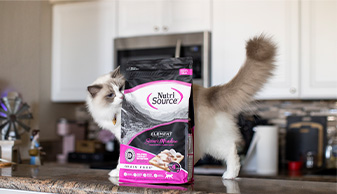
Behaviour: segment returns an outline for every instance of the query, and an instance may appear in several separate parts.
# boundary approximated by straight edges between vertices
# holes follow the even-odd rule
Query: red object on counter
[[[288,176],[293,177],[301,177],[303,175],[301,171],[297,170],[289,170],[288,172]]]
[[[288,162],[288,170],[295,171],[297,171],[301,169],[302,167],[302,161],[292,161]]]

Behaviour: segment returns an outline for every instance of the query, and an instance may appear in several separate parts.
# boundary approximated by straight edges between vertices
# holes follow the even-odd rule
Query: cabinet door
[[[86,97],[87,91],[86,87],[90,84],[100,75],[111,71],[113,66],[113,43],[115,19],[115,1],[98,1],[96,2],[85,2],[65,4],[58,4],[53,6],[53,13],[52,66],[52,101],[58,102],[63,101],[84,101]]]
[[[130,36],[149,35],[154,34],[158,34],[162,27],[162,16],[164,4],[163,0],[122,0],[118,2],[118,37]]]
[[[166,13],[163,13],[164,15],[162,30],[165,32],[174,33],[188,32],[205,31],[210,31],[211,27],[210,28],[211,20],[210,22],[211,10],[211,4],[210,0],[170,0],[166,2]]]
[[[245,41],[252,37],[263,33],[272,37],[278,47],[278,54],[276,63],[277,67],[274,76],[256,98],[261,99],[275,99],[296,98],[299,96],[298,85],[298,74],[299,68],[298,53],[299,43],[298,39],[299,27],[299,2],[296,0],[267,0],[259,1],[255,0],[247,1],[219,0],[213,0],[213,22],[212,49],[213,53],[212,58],[212,85],[216,85],[225,83],[232,79],[238,71],[245,59]]]
[[[301,56],[301,86],[302,90],[301,97],[314,99],[315,98],[323,99],[324,98],[337,99],[337,2],[333,0],[314,0],[312,1],[303,1],[301,5],[301,16],[302,20],[301,41],[302,41],[301,48],[302,49]]]

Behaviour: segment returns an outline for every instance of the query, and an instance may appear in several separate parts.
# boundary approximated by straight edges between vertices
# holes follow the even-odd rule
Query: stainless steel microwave
[[[121,38],[116,38],[114,41],[114,69],[119,65],[123,66],[130,60],[154,59],[159,58],[182,57],[193,57],[193,82],[202,85],[205,87],[210,87],[210,70],[211,66],[210,57],[211,52],[210,51],[211,36],[210,32],[198,32],[194,33],[174,34],[157,35],[133,37]]]

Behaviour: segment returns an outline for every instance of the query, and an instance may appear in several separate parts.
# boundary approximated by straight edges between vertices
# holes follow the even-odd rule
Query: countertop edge
[[[95,183],[78,183],[78,181],[68,181],[48,179],[43,179],[23,177],[6,177],[2,176],[0,179],[0,188],[9,189],[19,190],[32,191],[40,192],[55,193],[94,193],[117,193],[119,186],[111,184],[110,186],[105,184],[106,185],[99,185]]]

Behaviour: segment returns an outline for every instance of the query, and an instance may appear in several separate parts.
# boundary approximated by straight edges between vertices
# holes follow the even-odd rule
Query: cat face
[[[87,88],[90,94],[91,98],[97,105],[102,107],[107,106],[114,105],[118,105],[122,103],[123,97],[124,84],[125,82],[124,78],[120,72],[119,67],[110,73],[100,77],[91,85]]]
[[[104,75],[100,77],[91,85],[87,87],[88,91],[87,101],[86,101],[88,109],[91,114],[96,122],[103,128],[111,128],[110,125],[113,120],[117,119],[117,124],[121,122],[116,118],[120,115],[120,111],[124,95],[123,93],[125,80],[123,76],[120,72],[119,67],[112,72],[108,74]],[[113,124],[116,125],[116,123]]]

